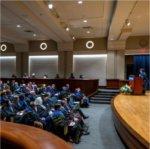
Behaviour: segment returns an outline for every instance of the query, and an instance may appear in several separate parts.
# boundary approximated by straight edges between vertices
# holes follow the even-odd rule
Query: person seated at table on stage
[[[74,93],[75,97],[76,100],[80,102],[81,107],[89,107],[89,101],[88,97],[86,97],[84,93],[82,93],[80,88],[76,88]]]
[[[69,79],[75,79],[75,77],[73,73],[71,73]]]
[[[83,75],[79,75],[79,78],[82,79],[85,77]]]
[[[145,68],[140,68],[139,77],[141,77],[143,79],[144,83],[143,87],[144,85],[144,92],[148,87],[148,80],[147,75],[144,69]]]
[[[28,73],[24,73],[23,78],[28,78],[30,77],[26,74]]]
[[[33,79],[37,78],[36,77],[35,73],[32,73],[31,78]]]
[[[59,79],[60,78],[59,74],[56,74],[55,79]]]
[[[16,78],[18,77],[14,74],[12,74],[11,78]]]
[[[48,76],[45,74],[43,77],[43,79],[48,79]]]

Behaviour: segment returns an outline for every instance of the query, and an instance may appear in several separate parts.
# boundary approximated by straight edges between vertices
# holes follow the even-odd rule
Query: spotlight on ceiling
[[[49,3],[51,4],[48,4],[48,8],[51,9],[53,9],[53,4]]]
[[[78,4],[82,4],[84,2],[80,0],[79,2],[78,0]]]
[[[83,20],[84,23],[87,23],[87,20]]]
[[[18,24],[16,27],[19,28],[22,26]]]
[[[69,31],[70,30],[68,26],[66,29],[66,31]]]
[[[129,19],[126,19],[126,22],[125,22],[128,27],[129,25],[130,27],[131,23]]]
[[[88,34],[90,34],[90,31],[85,32]]]
[[[36,37],[36,34],[34,32],[33,36]]]

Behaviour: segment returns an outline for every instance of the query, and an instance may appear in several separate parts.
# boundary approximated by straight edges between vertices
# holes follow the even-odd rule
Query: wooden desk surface
[[[127,95],[123,95],[121,94],[115,97],[114,102],[113,100],[114,107],[121,120],[130,132],[142,142],[145,144],[150,144],[150,93],[146,93],[148,94],[140,96]]]
[[[19,148],[17,147],[24,149],[64,149],[72,149],[71,145],[69,145],[69,144],[58,137],[49,132],[45,131],[41,129],[25,125],[8,122],[0,121],[0,127],[1,125],[0,134],[0,138],[2,143],[4,139],[5,141],[6,139],[6,143],[9,144],[9,149],[11,145],[12,146],[15,146],[15,148]]]

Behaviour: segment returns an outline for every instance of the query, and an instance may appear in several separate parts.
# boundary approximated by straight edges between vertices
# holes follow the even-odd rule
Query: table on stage
[[[70,90],[73,91],[74,91],[75,88],[80,87],[83,92],[88,96],[95,92],[98,88],[98,84],[99,80],[97,79],[37,79],[17,78],[13,79],[15,78],[1,78],[1,80],[5,82],[9,80],[10,81],[14,80],[18,82],[19,83],[27,83],[31,81],[31,82],[35,82],[37,84],[52,84],[54,83],[58,89],[63,88],[61,87],[67,84],[71,85],[70,86]]]
[[[150,104],[150,93],[146,93],[148,94],[139,96],[131,95],[123,95],[121,94],[115,97],[112,103],[113,116],[116,129],[123,140],[127,145],[130,149],[148,149],[150,145],[150,126],[149,122],[150,118],[150,110],[149,112]]]

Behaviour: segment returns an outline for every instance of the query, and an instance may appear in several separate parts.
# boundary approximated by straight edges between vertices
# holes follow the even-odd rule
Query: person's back
[[[65,116],[64,115],[60,109],[60,105],[55,105],[55,110],[53,111],[52,118],[54,125],[56,126],[60,125],[59,126],[63,125],[64,119],[65,121]]]

